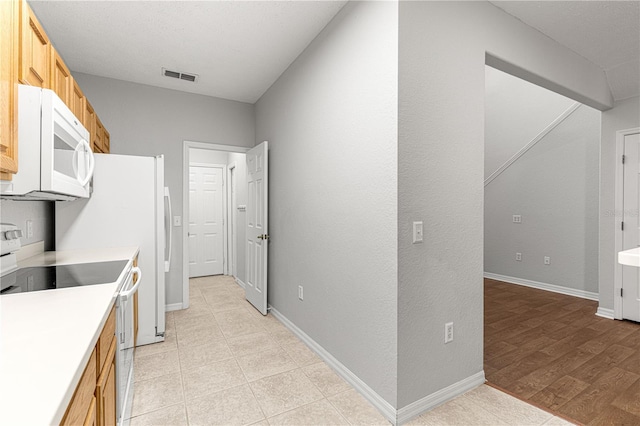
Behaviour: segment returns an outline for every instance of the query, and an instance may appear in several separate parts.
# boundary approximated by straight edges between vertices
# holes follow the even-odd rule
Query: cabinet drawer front
[[[113,339],[115,335],[116,324],[115,317],[115,304],[111,311],[100,336],[97,346],[98,354],[98,358],[97,371],[100,372],[104,369],[105,363]]]
[[[64,425],[77,425],[84,424],[90,409],[91,403],[94,398],[97,377],[96,372],[96,350],[94,349],[78,385],[61,424]]]

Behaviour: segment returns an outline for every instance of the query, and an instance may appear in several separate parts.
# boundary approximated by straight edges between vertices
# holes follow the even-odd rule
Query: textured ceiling
[[[347,2],[344,1],[83,1],[28,1],[69,68],[73,71],[251,103],[255,102],[263,94]],[[175,71],[198,74],[199,82],[193,83],[168,78],[161,75],[162,66]]]
[[[640,1],[491,1],[496,6],[596,64],[605,71],[614,99],[618,100],[640,95]]]
[[[344,5],[347,1],[29,1],[44,27],[72,71],[80,72],[184,91],[253,103],[262,95]],[[640,95],[640,1],[491,1],[498,7],[598,65],[605,71],[613,97],[617,100]],[[161,67],[176,71],[199,74],[199,81],[194,84],[161,76]]]

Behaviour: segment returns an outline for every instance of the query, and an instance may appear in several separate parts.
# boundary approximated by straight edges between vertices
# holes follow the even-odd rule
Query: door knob
[[[267,240],[269,239],[269,235],[265,234],[261,234],[263,235],[259,235],[257,238],[261,240]]]

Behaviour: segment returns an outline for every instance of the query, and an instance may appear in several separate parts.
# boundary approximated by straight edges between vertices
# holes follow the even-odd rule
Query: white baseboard
[[[181,303],[172,303],[174,304],[169,304],[165,305],[165,312],[180,310],[184,309],[183,304]]]
[[[451,385],[412,403],[398,410],[397,419],[397,425],[403,424],[427,411],[432,409],[468,391],[485,383],[485,375],[483,370],[477,373]]]
[[[484,277],[487,278],[519,285],[553,292],[585,299],[597,301],[599,300],[599,295],[598,293],[581,290],[545,283],[519,278],[507,276],[486,272],[484,272]]]
[[[244,282],[243,281],[236,277],[234,277],[235,280],[238,285],[244,289],[246,289],[246,286]]]
[[[352,386],[379,411],[388,420],[393,424],[397,424],[397,410],[379,395],[345,366],[321,346],[307,335],[288,319],[274,308],[269,306],[271,314],[308,346],[339,375]]]
[[[614,315],[614,311],[615,310],[606,308],[598,307],[596,314],[597,316],[609,319],[615,319]]]

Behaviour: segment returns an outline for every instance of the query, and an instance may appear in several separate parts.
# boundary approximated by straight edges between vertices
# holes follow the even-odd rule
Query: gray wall
[[[486,52],[504,61],[488,61],[500,69],[509,68],[511,72],[588,104],[601,107],[612,102],[604,74],[598,67],[486,2],[400,2],[399,63],[399,114],[398,183],[399,187],[398,236],[399,281],[398,312],[398,406],[402,407],[483,370],[483,273],[484,81]],[[412,245],[410,224],[416,220],[424,221],[425,244]],[[455,341],[444,346],[444,323],[454,321]]]
[[[598,293],[598,199],[600,124],[600,111],[582,105],[500,175],[485,187],[485,231],[484,270],[491,273],[540,282],[594,293]],[[522,224],[513,224],[512,214],[521,214]],[[545,255],[551,257],[551,265],[544,265],[543,259]],[[486,152],[490,150],[491,145],[488,134],[485,142]],[[522,252],[522,261],[515,261],[515,252]],[[507,112],[502,118],[508,122],[511,118]],[[520,142],[524,146],[528,141]]]
[[[562,113],[575,103],[575,101],[488,66],[485,66],[485,166],[484,177],[487,178],[515,154],[525,145],[532,140]]]
[[[346,5],[256,104],[256,141],[268,140],[270,145],[269,186],[270,249],[269,256],[269,303],[329,352],[390,404],[396,405],[397,231],[397,2],[354,2]],[[304,285],[304,301],[297,300],[298,285]]]
[[[224,151],[209,150],[207,149],[189,148],[189,160],[190,164],[195,163],[215,164],[220,165],[226,165],[228,160],[228,153]]]
[[[73,73],[83,91],[92,104],[111,136],[111,152],[120,154],[151,156],[165,154],[165,183],[171,190],[174,215],[182,215],[183,141],[187,140],[247,147],[254,146],[255,126],[254,105],[164,89],[79,73]],[[182,228],[174,227],[173,232],[174,251],[167,283],[167,304],[182,303]]]
[[[602,113],[602,128],[600,156],[600,230],[599,239],[600,247],[599,262],[600,300],[599,307],[613,310],[614,300],[614,269],[617,264],[617,254],[615,250],[615,174],[616,162],[621,160],[616,155],[616,131],[640,127],[640,96],[628,99],[616,102],[614,108]]]
[[[17,225],[23,232],[22,245],[24,246],[38,242],[44,241],[45,246],[45,250],[53,250],[55,243],[55,228],[54,224],[55,206],[54,202],[44,201],[15,201],[2,199],[0,202],[0,222],[5,223],[11,223]],[[33,238],[27,238],[26,229],[26,220],[33,220]]]

